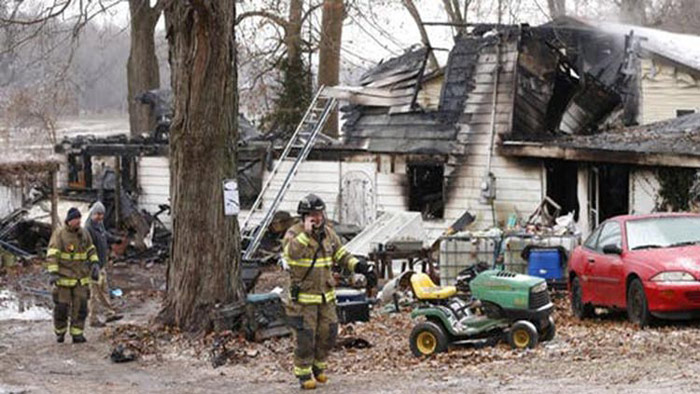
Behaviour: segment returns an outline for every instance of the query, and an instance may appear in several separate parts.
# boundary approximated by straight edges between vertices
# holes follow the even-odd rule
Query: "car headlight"
[[[532,293],[537,293],[542,292],[547,290],[547,283],[543,281],[543,282],[539,284],[532,287],[531,290]]]
[[[697,280],[689,273],[682,271],[668,271],[666,272],[662,272],[652,277],[650,281],[659,282],[693,282]]]

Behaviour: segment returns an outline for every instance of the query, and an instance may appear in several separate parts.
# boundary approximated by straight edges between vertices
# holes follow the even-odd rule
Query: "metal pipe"
[[[498,91],[499,79],[501,63],[501,39],[499,34],[496,46],[496,66],[494,70],[494,88],[492,98],[492,107],[490,117],[490,140],[487,163],[486,176],[491,172],[491,168],[493,152],[493,148],[495,140],[496,116],[496,107],[498,103],[498,97],[497,99]]]

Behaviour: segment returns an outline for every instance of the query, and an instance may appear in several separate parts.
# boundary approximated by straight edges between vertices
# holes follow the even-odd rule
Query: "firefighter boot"
[[[64,343],[65,338],[65,334],[56,334],[56,339],[57,343]]]
[[[76,335],[72,336],[72,342],[75,344],[88,342],[87,341],[83,334],[79,335]]]
[[[318,383],[324,384],[328,382],[328,377],[325,372],[324,370],[313,367],[313,372],[315,379]]]
[[[310,375],[300,376],[299,378],[301,389],[306,390],[312,390],[316,388],[316,380]]]

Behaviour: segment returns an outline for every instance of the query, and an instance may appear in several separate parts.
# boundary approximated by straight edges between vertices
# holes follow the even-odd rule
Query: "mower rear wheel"
[[[594,314],[594,309],[592,305],[583,302],[583,291],[578,277],[575,277],[572,282],[571,291],[571,306],[573,314],[578,318],[582,320],[586,318],[591,318]]]
[[[537,346],[539,340],[539,336],[535,325],[528,321],[523,320],[515,322],[508,333],[508,342],[513,349],[518,349],[533,348]]]
[[[543,331],[542,329],[541,341],[544,342],[552,340],[555,336],[556,331],[554,319],[550,315],[548,318],[548,325]]]
[[[430,321],[426,321],[416,325],[412,331],[410,337],[410,347],[412,352],[416,357],[427,356],[446,351],[448,347],[448,338],[443,328],[439,325]]]

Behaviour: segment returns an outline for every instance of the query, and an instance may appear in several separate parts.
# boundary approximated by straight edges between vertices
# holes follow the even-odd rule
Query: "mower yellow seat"
[[[435,285],[428,275],[424,273],[417,273],[411,276],[411,283],[414,293],[418,299],[423,300],[445,299],[455,295],[457,291],[455,286],[439,286]]]

